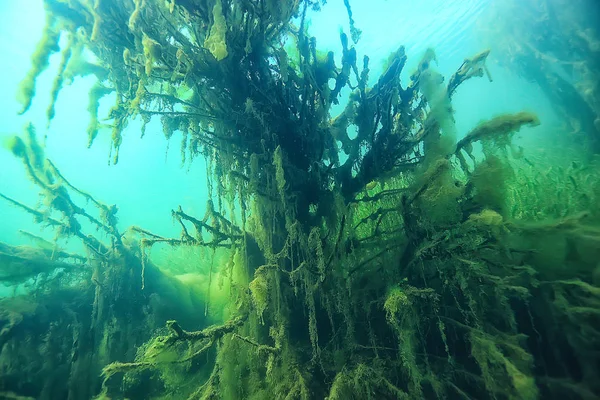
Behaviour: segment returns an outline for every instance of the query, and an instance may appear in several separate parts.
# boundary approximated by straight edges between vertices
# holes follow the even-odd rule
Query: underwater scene
[[[600,3],[593,0],[7,0],[0,2],[0,88],[0,399],[83,399],[340,400],[421,399],[476,400],[591,400],[600,398]]]

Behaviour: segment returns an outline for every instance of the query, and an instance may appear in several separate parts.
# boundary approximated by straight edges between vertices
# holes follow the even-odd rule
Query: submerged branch
[[[482,77],[485,73],[491,83],[492,82],[492,78],[485,63],[490,52],[490,50],[486,50],[470,58],[465,59],[458,71],[450,78],[448,85],[448,96],[450,99],[458,86],[465,81],[473,77]]]
[[[172,320],[167,322],[166,325],[171,333],[167,336],[164,336],[162,341],[165,345],[169,345],[178,341],[184,340],[192,342],[208,338],[212,341],[216,341],[224,335],[233,332],[236,328],[240,326],[245,322],[247,315],[240,315],[221,325],[213,325],[200,331],[186,331],[181,328],[177,321]]]
[[[114,362],[108,365],[103,369],[102,374],[105,383],[113,375],[120,372],[127,372],[133,370],[141,370],[151,368],[156,368],[164,365],[179,364],[192,361],[205,352],[224,335],[232,332],[246,321],[246,316],[239,316],[221,325],[214,325],[199,331],[193,331],[191,332],[183,330],[176,321],[167,321],[166,325],[171,334],[164,336],[160,336],[154,339],[154,345],[160,348],[168,347],[179,341],[187,341],[191,343],[202,340],[207,339],[206,344],[192,354],[179,360],[159,362],[145,361],[128,363]]]
[[[74,218],[70,218],[68,223],[59,221],[53,218],[48,216],[43,213],[0,193],[0,197],[21,208],[34,216],[35,222],[41,224],[46,223],[54,227],[60,228],[60,233],[67,234],[73,234],[83,241],[88,248],[101,257],[105,257],[109,249],[92,235],[86,235],[81,232],[79,223]]]
[[[499,140],[506,136],[519,131],[522,127],[526,125],[534,127],[541,123],[535,114],[526,112],[511,114],[504,114],[493,118],[478,125],[472,130],[461,140],[456,145],[456,154],[462,149],[466,149],[474,142],[489,138]]]
[[[260,353],[264,353],[277,354],[279,353],[281,349],[277,347],[274,347],[260,344],[253,340],[249,338],[241,336],[235,333],[233,335],[234,339],[235,338],[243,341],[257,348],[257,352]]]
[[[43,213],[28,206],[1,193],[0,192],[0,197],[6,200],[10,203],[25,210],[28,213],[33,215],[35,223],[41,223],[45,222],[53,226],[64,226],[63,223],[53,218],[48,216]]]

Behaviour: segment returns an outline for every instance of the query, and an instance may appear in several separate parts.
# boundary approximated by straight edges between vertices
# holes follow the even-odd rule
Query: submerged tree
[[[596,2],[587,0],[566,1],[562,0],[537,0],[526,3],[513,1],[507,1],[493,6],[490,15],[494,22],[486,25],[488,39],[496,43],[496,55],[502,63],[530,81],[535,82],[552,102],[554,108],[576,137],[582,137],[584,142],[590,143],[597,153],[600,147],[600,36],[597,30],[597,22],[600,17],[600,8]]]
[[[597,177],[564,176],[578,183],[581,201],[573,203],[566,215],[518,218],[537,196],[538,185],[521,185],[536,179],[535,169],[526,173],[510,138],[524,126],[538,126],[537,116],[526,112],[499,116],[480,124],[458,141],[450,99],[464,81],[486,75],[488,50],[467,59],[447,81],[431,65],[438,60],[430,49],[405,84],[399,79],[407,59],[403,46],[391,54],[384,71],[371,85],[368,56],[360,59],[345,32],[340,34],[341,65],[333,52],[321,53],[307,29],[306,14],[321,7],[317,0],[277,1],[216,0],[124,1],[45,0],[48,16],[44,35],[33,57],[34,66],[19,91],[25,112],[31,106],[37,78],[64,34],[67,38],[47,117],[54,116],[53,104],[65,79],[92,73],[99,79],[90,93],[90,146],[99,132],[98,104],[101,98],[112,93],[117,101],[109,113],[112,129],[112,162],[117,163],[124,129],[133,118],[160,118],[166,138],[182,131],[182,158],[207,157],[210,199],[203,219],[188,214],[181,208],[171,213],[182,228],[181,238],[165,238],[136,227],[140,240],[126,240],[116,229],[115,209],[96,203],[107,220],[96,221],[112,238],[110,245],[100,245],[76,229],[76,216],[88,217],[84,210],[67,202],[57,170],[37,165],[34,140],[25,145],[17,137],[11,151],[22,159],[35,182],[54,199],[49,206],[64,213],[58,234],[80,236],[105,280],[93,284],[111,289],[102,300],[110,304],[114,292],[138,299],[124,308],[138,313],[151,301],[148,290],[159,292],[165,285],[146,286],[163,280],[146,255],[155,243],[228,249],[229,259],[220,268],[228,274],[230,318],[213,327],[197,320],[192,332],[173,319],[132,356],[133,343],[108,357],[112,363],[104,366],[101,397],[156,398],[284,398],[288,399],[441,398],[591,398],[599,394],[597,357],[600,346],[598,327],[600,292],[593,274],[599,254]],[[361,37],[346,1],[354,43]],[[346,107],[333,118],[329,109],[340,101]],[[133,321],[153,329],[145,314]],[[105,334],[116,342],[124,334],[113,330]],[[111,324],[127,324],[126,319],[115,315]],[[42,222],[52,221],[28,208]]]

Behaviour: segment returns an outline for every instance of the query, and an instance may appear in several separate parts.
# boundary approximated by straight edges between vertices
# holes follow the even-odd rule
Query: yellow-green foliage
[[[38,142],[36,135],[36,131],[34,126],[32,123],[28,123],[25,128],[25,134],[27,142],[28,154],[30,161],[32,165],[36,170],[41,171],[44,169],[45,155],[43,149]]]
[[[30,108],[35,92],[36,78],[49,66],[49,59],[52,53],[59,51],[59,46],[60,30],[56,28],[54,21],[49,17],[47,20],[42,39],[38,44],[31,58],[32,66],[28,73],[19,86],[17,94],[17,100],[21,103],[23,107],[19,114],[25,113]]]
[[[203,46],[210,51],[217,61],[221,61],[228,56],[226,41],[226,35],[227,29],[225,17],[223,17],[221,0],[217,0],[213,8],[213,23],[211,27],[209,36],[206,39]]]
[[[273,156],[273,164],[275,167],[275,178],[278,192],[280,196],[282,204],[285,210],[287,206],[286,191],[286,182],[284,170],[284,161],[283,152],[280,146],[277,146]],[[286,226],[289,232],[292,221],[289,213],[286,212]]]
[[[276,169],[276,180],[278,192],[283,196],[285,192],[286,181],[285,178],[283,166],[283,154],[282,150],[280,146],[278,146],[275,151],[273,157],[273,164]]]
[[[90,121],[88,125],[87,131],[88,137],[88,147],[91,147],[98,133],[100,125],[98,115],[98,111],[100,99],[113,91],[112,89],[106,87],[99,82],[98,82],[90,89],[89,96],[89,101],[87,109],[90,115]]]
[[[399,389],[386,379],[384,378],[385,374],[375,366],[371,366],[361,363],[351,370],[345,369],[337,374],[331,386],[327,400],[373,400],[386,398],[405,399],[411,398],[408,394]]]
[[[527,125],[534,127],[540,124],[538,117],[534,113],[526,112],[521,112],[514,114],[503,114],[486,121],[479,124],[460,141],[459,147],[472,142],[485,139],[490,141],[495,145],[499,147],[504,147],[510,145],[512,135],[520,130],[522,126]]]
[[[440,168],[439,163],[435,163],[425,172],[424,177],[428,183],[426,188],[418,199],[416,203],[420,209],[424,219],[435,226],[438,225],[447,225],[457,223],[462,218],[459,200],[463,193],[463,189],[461,185],[457,184],[453,176],[451,168]]]
[[[166,137],[178,129],[195,138],[209,155],[210,193],[219,197],[219,213],[237,214],[233,201],[239,199],[243,215],[250,213],[247,225],[232,231],[226,221],[207,213],[202,222],[232,235],[233,250],[208,258],[192,239],[168,252],[161,261],[151,257],[159,268],[146,267],[146,282],[136,307],[152,318],[176,318],[187,331],[205,327],[207,305],[209,318],[225,319],[231,311],[241,323],[213,329],[210,339],[196,333],[168,343],[156,337],[140,350],[138,359],[155,364],[171,399],[198,389],[194,398],[303,399],[322,397],[331,384],[330,399],[434,398],[461,397],[463,389],[476,398],[485,384],[492,397],[535,398],[537,394],[525,351],[501,335],[518,326],[509,306],[532,312],[536,325],[541,319],[535,304],[522,301],[533,287],[541,293],[547,281],[534,286],[527,265],[545,263],[530,253],[540,251],[565,263],[582,243],[568,240],[566,233],[539,235],[548,248],[532,245],[515,252],[498,235],[525,235],[536,230],[516,224],[509,214],[507,202],[514,177],[508,159],[485,152],[486,159],[476,165],[466,186],[458,182],[450,159],[457,141],[450,100],[441,76],[428,66],[436,57],[429,51],[423,59],[415,81],[430,106],[425,147],[426,162],[404,169],[402,181],[394,185],[390,176],[369,177],[359,197],[336,170],[335,142],[320,140],[333,135],[354,159],[359,179],[369,166],[352,149],[363,139],[350,139],[347,131],[351,125],[380,135],[378,121],[404,133],[421,128],[424,110],[410,111],[421,97],[405,100],[404,91],[384,75],[374,91],[359,87],[344,114],[332,121],[319,114],[328,108],[328,96],[314,97],[332,75],[332,58],[314,60],[308,50],[312,39],[273,16],[294,13],[299,1],[168,1],[171,15],[166,15],[165,1],[130,0],[126,3],[103,0],[49,1],[66,7],[85,1],[94,17],[93,49],[103,65],[111,65],[110,84],[119,93],[109,119],[114,120],[113,145],[118,151],[124,126],[144,105],[143,119],[160,112]],[[535,116],[520,114],[486,121],[468,135],[464,145],[480,140],[492,147],[507,145],[509,136],[524,123],[536,124]],[[106,296],[106,306],[93,314],[105,331],[96,333],[101,361],[114,357],[117,342],[129,336],[121,321],[106,319],[114,296]],[[325,155],[306,154],[311,174],[302,174],[284,141],[289,137],[280,127],[294,127],[310,143],[320,143]],[[321,187],[308,218],[295,219],[294,210],[304,211],[303,197],[289,191],[292,179]],[[98,83],[90,95],[90,143],[98,132],[98,99],[111,91]],[[38,166],[38,151],[18,137],[9,142],[12,152]],[[236,61],[255,46],[265,53],[240,67],[241,74],[230,76],[225,58]],[[273,117],[272,108],[258,98],[260,93],[277,94],[292,115]],[[593,230],[582,229],[588,241],[584,250],[591,264],[598,241]],[[282,32],[290,32],[293,52],[276,51]],[[568,313],[567,289],[555,296],[558,307]],[[381,157],[404,161],[414,150],[388,155],[382,147]],[[184,358],[208,342],[213,347],[192,361]],[[95,290],[103,295],[114,283],[108,274]],[[262,67],[273,71],[272,79],[252,79]],[[214,370],[209,379],[198,379],[198,369]],[[593,303],[575,311],[593,315]],[[299,112],[305,122],[300,127],[293,121]],[[331,158],[332,166],[323,168],[323,159]],[[140,291],[139,279],[128,286]],[[119,59],[123,44],[131,47]],[[463,225],[463,213],[473,213]],[[104,35],[109,27],[115,27],[114,34]],[[203,236],[195,222],[198,241]],[[55,86],[62,84],[60,73]],[[153,384],[151,390],[164,389]]]
[[[304,277],[306,302],[306,306],[308,310],[308,317],[309,336],[313,351],[313,360],[319,359],[321,351],[319,346],[317,321],[315,301],[314,285],[310,276],[306,273],[304,273]]]
[[[430,118],[433,118],[439,125],[441,129],[441,137],[437,137],[432,134],[426,141],[427,148],[424,151],[431,153],[426,155],[435,159],[439,156],[446,156],[453,153],[456,147],[457,134],[450,101],[446,88],[443,84],[443,76],[430,67],[420,74],[420,79],[419,88],[427,100],[430,107]]]
[[[251,211],[248,217],[247,222],[247,228],[249,232],[252,232],[254,238],[259,246],[263,251],[267,250],[271,251],[271,242],[272,238],[264,223],[262,223],[261,218],[261,212],[262,208],[259,202],[251,202]]]
[[[597,322],[600,315],[600,287],[597,280],[592,285],[577,279],[568,279],[566,280],[555,281],[548,296],[552,300],[554,312],[547,316],[552,324],[552,328],[564,333],[573,351],[571,355],[581,360],[583,380],[589,380],[595,385],[598,372],[597,357],[589,350],[597,348],[600,340],[600,329]],[[594,274],[598,276],[600,265],[599,263]],[[560,324],[553,323],[558,320]]]
[[[111,400],[111,396],[110,398],[105,392],[101,392],[101,393],[96,396],[95,396],[93,400]]]
[[[5,140],[4,146],[16,156],[22,160],[24,164],[29,177],[35,182],[40,182],[44,184],[52,183],[48,179],[45,161],[46,160],[43,148],[39,144],[36,137],[36,131],[33,124],[29,123],[25,126],[23,138],[17,136],[13,136]]]
[[[495,211],[487,209],[483,209],[480,213],[470,215],[468,221],[476,225],[485,226],[500,226],[503,222],[503,218],[500,214]]]
[[[149,37],[145,33],[143,34],[142,43],[145,60],[145,72],[146,76],[150,76],[155,62],[159,60],[161,56],[162,50],[160,44],[154,40]]]
[[[84,47],[86,38],[79,34],[75,34],[73,37],[71,49],[71,54],[68,63],[63,75],[64,81],[69,85],[75,77],[79,76],[83,77],[93,75],[101,82],[107,79],[110,72],[109,68],[105,68],[105,67],[96,62],[91,62],[86,58],[84,50],[87,49]]]
[[[165,341],[163,336],[157,336],[150,341],[144,346],[140,348],[141,358],[146,361],[158,363],[169,363],[175,361],[179,359],[175,346],[169,346],[165,345]]]
[[[263,266],[256,270],[255,274],[255,278],[250,282],[249,287],[251,292],[254,305],[256,309],[258,315],[264,324],[263,314],[266,309],[268,305],[269,299],[269,289],[267,273],[266,267]]]
[[[420,322],[417,306],[427,302],[435,307],[437,301],[436,292],[432,288],[421,289],[405,284],[393,287],[388,293],[384,306],[387,322],[393,329],[398,339],[399,358],[402,366],[402,370],[408,380],[408,389],[412,398],[422,398],[422,382],[427,372],[423,373],[419,364],[417,354],[421,348],[422,333],[419,326]],[[437,323],[447,350],[447,343],[443,324]]]
[[[399,317],[408,311],[412,304],[410,300],[404,291],[399,287],[394,287],[390,291],[384,304],[384,309],[386,312],[386,317],[389,323],[393,325],[397,324],[397,321]]]
[[[314,256],[314,261],[316,269],[320,274],[320,279],[323,280],[325,276],[325,258],[324,254],[321,240],[320,235],[320,231],[317,227],[312,229],[308,239],[308,244],[311,251]]]
[[[242,341],[234,339],[230,336],[223,337],[221,348],[217,357],[217,362],[221,368],[219,376],[221,383],[221,395],[223,400],[235,400],[243,398],[243,386],[242,382],[243,376],[247,373],[250,363],[256,359],[256,356]]]
[[[523,360],[515,360],[515,357],[507,358],[502,352],[493,338],[485,336],[480,332],[475,331],[470,334],[471,352],[481,369],[485,386],[493,398],[497,396],[508,396],[507,399],[513,399],[532,400],[538,398],[538,391],[534,379],[531,375],[531,371],[521,371],[515,364],[516,361],[521,361],[524,363],[530,363],[529,357],[525,351],[517,352],[525,357]]]
[[[69,38],[69,41],[62,53],[62,58],[60,66],[59,64],[58,72],[54,79],[53,86],[51,92],[51,98],[50,103],[48,107],[47,112],[48,126],[55,115],[55,104],[60,90],[61,90],[65,76],[65,72],[68,64],[71,57],[74,38],[72,34]]]
[[[202,342],[195,344],[189,344],[184,342],[174,343],[167,345],[165,343],[165,336],[160,336],[165,332],[160,329],[159,336],[154,337],[139,348],[136,355],[136,361],[144,363],[149,363],[138,369],[127,372],[123,380],[124,385],[135,383],[138,379],[144,368],[151,368],[160,374],[161,382],[164,386],[167,392],[172,396],[178,394],[182,397],[169,397],[172,398],[188,398],[182,394],[188,393],[194,387],[189,385],[190,379],[206,380],[206,372],[201,369],[200,371],[190,375],[189,367],[189,363],[181,363],[181,360],[192,354],[198,350],[198,346],[203,346]]]
[[[559,279],[567,279],[574,276],[587,275],[596,267],[600,256],[600,230],[598,217],[586,212],[558,219],[546,219],[542,221],[514,221],[509,225],[511,246],[515,249],[528,251],[527,261],[536,267],[540,273],[548,280]]]
[[[146,95],[145,83],[146,83],[144,78],[143,78],[138,81],[138,84],[135,97],[131,102],[130,107],[133,113],[139,112],[141,101],[143,100],[145,93]]]
[[[229,272],[228,273],[229,277],[232,282],[235,282],[244,288],[248,284],[249,280],[247,265],[244,252],[242,249],[235,249],[234,253],[228,265]]]
[[[590,211],[596,215],[600,214],[600,173],[600,158],[596,155],[590,160],[586,160],[579,147],[569,148],[559,145],[560,149],[550,152],[540,148],[540,156],[534,157],[528,154],[520,159],[512,162],[515,169],[515,187],[519,189],[514,192],[511,199],[512,218],[531,221],[539,221],[546,218],[550,219],[563,218],[570,215],[575,215],[585,211]]]
[[[472,214],[469,217],[467,223],[479,229],[484,232],[487,231],[492,234],[499,239],[502,232],[509,232],[504,226],[504,220],[502,216],[497,212],[489,209],[483,209],[480,213]]]
[[[12,152],[15,157],[21,158],[25,156],[27,152],[27,148],[23,140],[18,136],[14,135],[7,138],[4,138],[3,143],[3,147]]]
[[[93,6],[90,1],[87,6],[89,11],[93,17],[93,26],[92,31],[89,40],[93,42],[97,40],[100,34],[100,29],[103,22],[103,18],[99,12],[98,14],[98,9],[100,9],[101,5],[104,0],[95,0]]]
[[[513,171],[508,162],[492,155],[488,155],[484,161],[477,165],[470,178],[471,183],[475,191],[473,199],[479,206],[498,212],[501,216],[506,216],[508,211],[507,208],[507,201],[509,193],[507,186],[510,184],[514,175]]]
[[[292,371],[288,371],[276,386],[275,398],[284,398],[283,396],[288,399],[308,400],[312,398],[307,381],[301,372],[296,368],[290,368]],[[256,397],[252,400],[259,400],[263,398]]]
[[[135,31],[136,26],[139,18],[140,17],[140,13],[146,2],[145,0],[134,0],[135,8],[130,17],[128,22],[128,26],[131,32]]]
[[[109,112],[109,118],[113,120],[112,125],[112,129],[111,140],[112,138],[111,155],[112,155],[114,150],[113,164],[117,164],[119,159],[119,154],[120,146],[122,143],[122,134],[129,120],[129,110],[124,102],[122,94],[117,91],[116,102]]]

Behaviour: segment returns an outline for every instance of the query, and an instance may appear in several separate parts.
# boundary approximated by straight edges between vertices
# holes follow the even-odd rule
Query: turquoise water
[[[142,224],[150,229],[163,232],[166,236],[179,233],[171,220],[169,211],[179,205],[199,213],[205,205],[206,169],[200,158],[191,166],[181,166],[178,135],[173,136],[173,150],[166,152],[167,143],[162,135],[159,121],[149,126],[148,135],[141,141],[139,133],[140,124],[132,123],[125,135],[122,161],[116,166],[108,166],[110,143],[110,129],[103,130],[90,150],[86,151],[87,139],[85,132],[89,121],[87,94],[94,82],[94,77],[78,78],[61,92],[56,109],[56,116],[48,130],[45,114],[51,86],[60,60],[59,54],[52,56],[50,67],[39,77],[36,100],[26,115],[17,117],[19,106],[13,94],[30,65],[30,55],[41,36],[45,16],[42,1],[29,0],[22,2],[1,2],[0,13],[3,22],[0,34],[1,51],[10,62],[4,64],[0,86],[4,89],[0,107],[1,135],[5,136],[19,132],[28,121],[36,126],[40,139],[47,135],[45,151],[49,159],[55,160],[58,168],[74,185],[93,191],[108,204],[118,204],[121,227]],[[3,150],[0,154],[0,190],[5,194],[29,204],[35,204],[37,192],[27,178],[21,162]],[[0,233],[0,240],[12,244],[22,243],[23,239],[14,233],[19,229],[38,232],[39,228],[34,225],[29,217],[4,203],[0,207],[3,223]],[[98,115],[106,115],[115,100],[108,95],[102,102]],[[16,34],[26,26],[25,34]],[[44,237],[51,238],[52,233],[45,233]]]
[[[345,400],[381,399],[586,400],[600,396],[600,174],[600,29],[600,6],[589,0],[58,0],[0,1],[0,229],[0,399],[76,399]],[[51,55],[48,67],[37,77],[32,106],[21,116],[17,94],[35,59],[36,46],[47,40],[45,5],[61,30],[59,48],[73,50],[71,73],[82,73],[77,45],[87,46],[84,56],[108,77],[101,82],[110,94],[100,99],[98,136],[88,149],[89,95],[98,78],[92,74],[63,84],[51,122],[46,115],[55,78],[62,75],[60,50]],[[351,50],[342,51],[340,32],[351,32],[347,4],[363,36],[353,44],[361,77],[363,56],[370,57],[368,81],[349,72]],[[307,4],[306,35],[297,31],[302,19],[285,13]],[[408,58],[398,81],[390,71],[402,63],[400,45]],[[41,151],[26,134],[27,123],[35,127]],[[118,225],[103,204],[118,206]],[[465,71],[481,74],[451,86]],[[128,122],[120,143],[119,114]],[[141,115],[152,115],[143,137]],[[285,32],[265,40],[278,26]],[[336,99],[332,95],[340,82],[344,88]],[[469,59],[479,54],[486,61],[475,63]],[[60,174],[42,160],[52,160]],[[325,56],[331,49],[335,66]]]
[[[109,166],[110,129],[102,130],[92,148],[86,151],[87,138],[85,132],[89,119],[87,108],[87,94],[94,81],[92,77],[78,78],[61,92],[58,98],[56,116],[47,130],[45,113],[51,87],[60,59],[59,53],[52,56],[50,67],[39,77],[37,93],[32,107],[25,116],[17,116],[20,106],[13,95],[30,65],[30,56],[41,35],[44,21],[42,0],[24,0],[20,2],[1,2],[0,50],[8,62],[2,64],[0,82],[3,92],[0,105],[1,135],[6,136],[20,132],[25,123],[33,122],[40,137],[46,136],[46,154],[76,186],[89,190],[108,204],[118,204],[120,226],[142,225],[147,229],[168,236],[178,235],[178,228],[172,224],[168,211],[180,205],[192,213],[201,213],[206,202],[205,181],[206,165],[199,157],[190,165],[181,166],[179,151],[180,134],[176,133],[169,146],[160,131],[160,124],[156,121],[150,124],[145,139],[139,139],[139,122],[130,124],[125,132],[119,165]],[[352,2],[357,27],[364,32],[356,47],[359,57],[366,54],[371,58],[371,80],[376,80],[384,60],[401,45],[405,46],[409,60],[403,74],[405,81],[427,48],[436,48],[439,70],[447,79],[460,65],[464,59],[490,46],[478,33],[482,14],[491,7],[493,0],[446,1],[442,0],[406,1],[376,0]],[[534,110],[546,124],[551,123],[553,116],[547,101],[537,88],[492,61],[489,67],[495,82],[468,82],[459,90],[453,100],[458,132],[464,135],[480,121],[500,113]],[[339,28],[348,28],[348,20],[342,0],[328,2],[321,11],[311,16],[310,32],[318,38],[318,48],[336,50],[339,46]],[[27,204],[34,204],[38,195],[34,186],[27,180],[21,162],[3,150],[0,154],[0,191]],[[20,229],[38,233],[39,229],[28,216],[1,201],[0,212],[3,218],[0,240],[15,245],[28,241],[14,233]],[[105,115],[115,101],[110,95],[102,100],[99,115]],[[44,237],[52,240],[52,233],[45,232]]]

